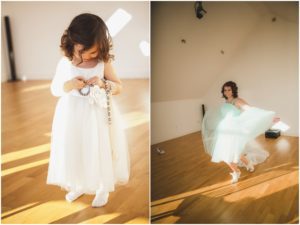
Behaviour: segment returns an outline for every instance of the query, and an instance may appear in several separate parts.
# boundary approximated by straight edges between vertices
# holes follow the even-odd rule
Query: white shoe
[[[66,193],[65,199],[69,202],[72,202],[84,194],[81,192],[70,191],[67,195]]]
[[[109,195],[109,193],[107,192],[102,193],[104,192],[100,193],[96,193],[96,195],[92,203],[92,207],[101,207],[107,204]]]
[[[254,166],[252,162],[250,161],[249,160],[247,165],[245,165],[247,170],[247,171],[252,172],[254,171]]]
[[[233,177],[232,178],[231,182],[232,184],[238,182],[238,180],[241,174],[241,172],[233,172],[229,174]]]

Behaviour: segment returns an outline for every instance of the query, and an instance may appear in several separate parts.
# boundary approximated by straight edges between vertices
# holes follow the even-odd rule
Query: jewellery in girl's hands
[[[110,100],[112,89],[112,85],[110,85],[114,82],[110,82],[108,81],[104,78],[100,79],[103,81],[105,86],[105,90],[107,102],[107,108],[108,120],[108,124],[111,125],[112,120],[111,113],[111,109]],[[81,89],[79,89],[79,93],[83,96],[88,96],[90,94],[91,88],[92,86],[93,88],[94,84],[87,84]]]
[[[79,89],[79,93],[83,96],[88,96],[90,93],[90,88],[94,86],[94,84],[87,84],[87,81],[82,81],[86,84],[85,85],[83,88]]]
[[[111,91],[112,93],[115,88],[115,83],[111,81],[106,81],[108,82],[110,91]]]
[[[100,79],[103,81],[105,85],[105,89],[107,101],[107,109],[108,119],[108,123],[110,126],[112,121],[111,114],[111,107],[110,103],[111,91],[111,85],[108,85],[108,81],[104,78]]]
[[[85,85],[83,88],[79,89],[79,93],[83,96],[85,96],[89,95],[90,91],[90,87],[94,85]]]

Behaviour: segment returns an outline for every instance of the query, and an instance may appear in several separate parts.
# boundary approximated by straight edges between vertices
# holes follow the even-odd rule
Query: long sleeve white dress
[[[85,77],[86,80],[96,75],[101,79],[104,75],[104,63],[99,61],[95,67],[91,68],[81,68],[74,66],[68,58],[62,57],[57,66],[56,73],[51,85],[51,91],[54,96],[60,97],[57,103],[53,121],[52,130],[50,160],[48,169],[47,184],[57,185],[68,191],[75,191],[87,194],[95,194],[100,189],[111,193],[115,188],[115,184],[125,184],[128,182],[130,171],[128,148],[120,113],[112,96],[111,105],[112,122],[109,126],[107,113],[106,96],[104,89],[98,88],[97,95],[82,96],[77,90],[73,90],[67,93],[63,90],[64,83],[69,80],[79,75]]]

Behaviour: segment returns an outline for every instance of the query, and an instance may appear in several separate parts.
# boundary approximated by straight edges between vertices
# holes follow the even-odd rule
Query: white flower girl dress
[[[115,184],[126,184],[129,178],[130,168],[128,148],[120,113],[113,99],[111,101],[111,115],[112,121],[110,125],[108,122],[106,95],[105,91],[97,86],[92,87],[89,95],[85,96],[81,95],[77,90],[73,90],[67,93],[63,91],[63,86],[66,81],[78,76],[82,76],[87,80],[93,76],[98,75],[100,79],[104,77],[104,62],[99,62],[95,67],[89,68],[81,68],[74,66],[68,58],[62,57],[58,64],[54,78],[51,85],[51,91],[54,96],[59,96],[54,116],[52,128],[51,147],[49,166],[48,171],[47,184],[57,185],[66,190],[79,192],[87,194],[96,194],[96,191],[100,189],[106,192],[111,192],[115,190]]]

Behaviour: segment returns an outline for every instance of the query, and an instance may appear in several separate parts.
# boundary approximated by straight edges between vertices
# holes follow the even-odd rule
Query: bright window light
[[[280,121],[276,123],[270,128],[273,129],[278,129],[282,131],[283,132],[287,131],[290,127],[291,126],[289,126],[283,122],[281,121]]]
[[[117,33],[121,30],[122,30],[125,25],[131,20],[132,16],[124,10],[122,9],[117,9],[112,15],[106,22],[106,24],[110,33],[110,34],[112,37],[116,36]]]
[[[142,52],[144,56],[150,56],[150,44],[146,41],[141,41],[139,45],[140,49]]]

